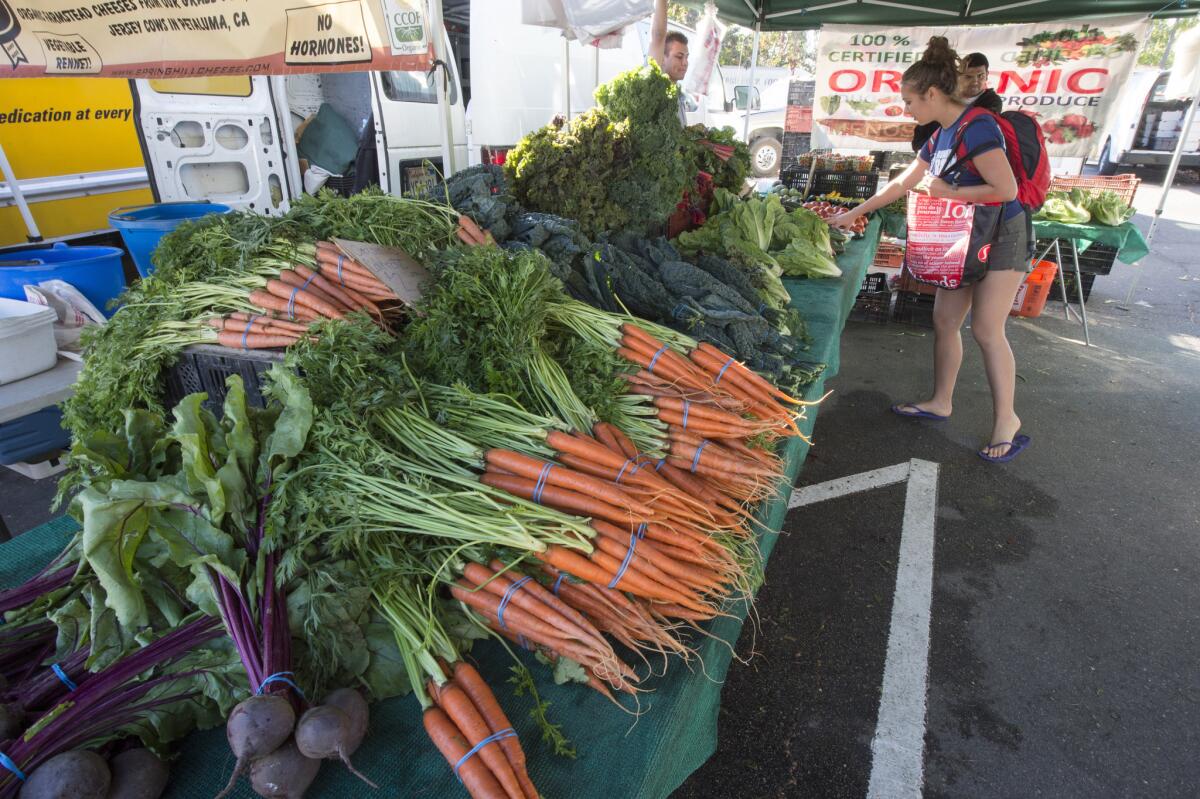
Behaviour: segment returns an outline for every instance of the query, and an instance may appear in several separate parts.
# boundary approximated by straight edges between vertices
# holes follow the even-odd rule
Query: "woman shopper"
[[[933,393],[927,400],[893,405],[892,411],[901,416],[942,421],[951,416],[953,394],[963,355],[961,328],[969,310],[972,314],[972,333],[981,350],[993,401],[993,423],[989,443],[977,453],[988,462],[1007,462],[1029,445],[1029,437],[1018,434],[1021,423],[1014,409],[1016,363],[1004,331],[1017,291],[1029,269],[1027,212],[1017,200],[1017,183],[1005,153],[1003,135],[995,118],[985,114],[958,131],[967,107],[955,96],[962,64],[945,37],[932,37],[923,56],[903,73],[901,92],[907,111],[920,124],[936,122],[939,127],[909,167],[872,198],[831,220],[838,227],[848,226],[855,218],[889,204],[915,188],[934,197],[997,207],[997,214],[976,212],[976,223],[991,218],[996,224],[986,256],[986,271],[979,281],[953,289],[937,288],[934,310],[935,344]],[[972,152],[971,169],[955,169],[956,177],[950,182],[941,178],[957,159],[956,152]]]

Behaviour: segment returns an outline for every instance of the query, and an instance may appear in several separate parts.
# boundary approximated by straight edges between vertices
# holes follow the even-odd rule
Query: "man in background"
[[[664,72],[676,83],[681,82],[687,73],[689,53],[687,36],[677,31],[668,32],[667,21],[667,0],[655,0],[655,9],[652,17],[648,57],[656,62]],[[686,126],[686,111],[682,89],[679,95],[679,111],[681,124]]]
[[[999,95],[987,87],[989,67],[988,59],[983,53],[975,52],[964,57],[957,87],[958,98],[969,107],[980,107],[997,114],[1003,112],[1003,102]],[[912,141],[913,151],[917,152],[936,131],[939,125],[934,122],[926,125],[916,127]]]

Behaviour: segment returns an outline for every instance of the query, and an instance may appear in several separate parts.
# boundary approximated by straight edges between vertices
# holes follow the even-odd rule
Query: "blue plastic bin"
[[[122,264],[122,250],[114,247],[84,246],[74,247],[60,242],[48,248],[29,249],[0,253],[0,297],[25,301],[24,286],[54,279],[66,281],[77,289],[99,310],[110,316],[106,308],[109,301],[119,295],[126,288]]]
[[[70,434],[61,427],[62,412],[58,407],[53,406],[0,425],[0,465],[4,465],[28,460],[55,450],[67,448],[70,442]]]
[[[163,236],[184,222],[202,217],[212,213],[228,214],[232,209],[225,205],[214,203],[171,202],[144,206],[120,208],[110,213],[108,222],[119,231],[140,275],[145,278],[155,269],[150,256]]]

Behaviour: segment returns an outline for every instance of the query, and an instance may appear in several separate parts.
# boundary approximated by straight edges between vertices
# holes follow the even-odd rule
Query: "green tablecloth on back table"
[[[720,692],[747,609],[741,607],[732,618],[720,618],[708,626],[714,638],[695,636],[693,643],[704,662],[704,670],[673,657],[667,677],[649,678],[643,684],[654,692],[642,695],[643,715],[636,722],[584,685],[555,686],[546,668],[521,653],[537,678],[542,699],[550,701],[549,716],[577,746],[577,760],[557,758],[541,743],[536,726],[529,716],[530,698],[513,696],[506,683],[511,662],[501,648],[492,642],[477,644],[472,654],[516,729],[528,755],[530,775],[545,797],[564,799],[631,797],[650,799],[666,797],[715,751]],[[467,797],[424,732],[418,703],[411,697],[399,697],[372,706],[371,731],[353,759],[358,767],[381,786],[374,792],[333,762],[327,762],[308,796],[344,799],[402,797]],[[813,341],[811,357],[830,366],[805,395],[812,400],[823,394],[825,379],[838,372],[840,334],[878,242],[879,222],[873,222],[864,239],[853,242],[839,261],[845,274],[836,280],[785,280],[795,306],[806,316]],[[170,799],[210,799],[222,787],[234,764],[222,729],[195,733],[183,743],[166,796]],[[76,528],[72,519],[59,518],[0,546],[0,587],[8,587],[28,578],[60,551]],[[787,510],[787,499],[809,448],[801,439],[790,439],[784,451],[787,480],[778,495],[760,509],[758,519],[768,531],[759,536],[764,558],[772,552]],[[799,426],[811,436],[818,409],[810,408],[808,418]],[[253,797],[245,779],[233,796]]]
[[[1041,239],[1059,238],[1073,240],[1078,252],[1084,252],[1090,244],[1096,243],[1112,247],[1117,250],[1117,258],[1127,264],[1134,264],[1149,253],[1149,246],[1140,230],[1130,220],[1118,226],[1091,224],[1073,224],[1040,220],[1034,220],[1035,237]],[[1063,264],[1064,270],[1069,265]]]

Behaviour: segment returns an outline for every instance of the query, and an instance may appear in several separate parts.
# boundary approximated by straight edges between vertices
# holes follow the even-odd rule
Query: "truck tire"
[[[1119,162],[1110,161],[1112,145],[1111,138],[1107,139],[1098,159],[1098,174],[1102,176],[1110,176],[1115,175],[1119,166]]]
[[[782,145],[778,140],[772,137],[763,137],[754,141],[750,146],[750,159],[752,174],[756,177],[766,177],[778,174],[781,165],[782,155]]]

